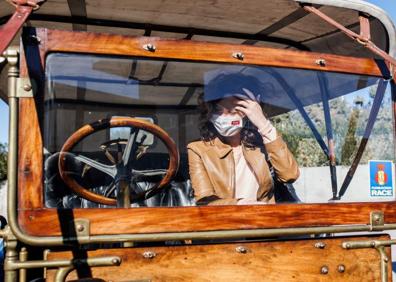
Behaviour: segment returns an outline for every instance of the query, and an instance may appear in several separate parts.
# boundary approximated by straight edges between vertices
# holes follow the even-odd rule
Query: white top
[[[257,193],[259,186],[258,182],[252,170],[246,161],[245,157],[243,156],[242,147],[238,146],[233,148],[233,152],[235,164],[235,199],[246,199],[250,200],[257,201]]]

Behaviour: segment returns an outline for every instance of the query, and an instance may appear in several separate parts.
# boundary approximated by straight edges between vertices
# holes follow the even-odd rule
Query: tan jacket
[[[187,146],[188,150],[189,170],[195,197],[197,204],[223,205],[236,204],[238,200],[234,198],[235,188],[235,165],[231,146],[223,143],[218,137],[210,142],[198,141],[192,142]],[[298,166],[292,154],[283,140],[280,136],[274,141],[264,145],[270,161],[279,180],[283,182],[293,182],[298,178],[299,174]],[[242,146],[243,154],[248,164],[252,169],[257,179],[259,186],[257,194],[257,201],[273,202],[272,179],[270,172],[268,163],[261,148],[257,147],[253,149]]]

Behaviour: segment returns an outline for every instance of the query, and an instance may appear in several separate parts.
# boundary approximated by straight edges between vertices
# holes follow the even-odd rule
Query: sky
[[[8,107],[6,103],[4,103],[0,98],[0,143],[7,143],[8,137]],[[370,0],[366,2],[368,2],[372,3],[380,7],[386,11],[388,12],[388,13],[392,18],[395,23],[396,23],[396,0]]]

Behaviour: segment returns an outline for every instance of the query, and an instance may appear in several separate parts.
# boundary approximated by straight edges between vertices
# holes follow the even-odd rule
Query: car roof
[[[134,35],[144,35],[205,41],[226,42],[254,45],[262,45],[277,48],[297,49],[309,51],[360,57],[372,57],[371,52],[367,50],[315,15],[305,11],[299,4],[303,2],[313,4],[326,14],[352,30],[359,32],[359,11],[370,15],[372,40],[380,48],[395,55],[395,28],[386,12],[372,4],[358,0],[278,0],[270,1],[254,0],[242,1],[224,0],[220,1],[206,0],[189,1],[169,0],[152,0],[148,1],[130,0],[79,0],[75,1],[59,0],[47,0],[30,18],[28,25],[50,28],[72,30],[100,32]],[[15,8],[3,0],[0,4],[0,25],[5,23]]]
[[[359,0],[275,0],[271,1],[253,0],[236,1],[230,0],[201,0],[191,1],[169,0],[152,0],[148,1],[130,0],[47,0],[40,8],[31,15],[27,23],[28,26],[66,30],[114,33],[123,35],[150,36],[198,41],[221,42],[269,47],[283,49],[300,50],[357,57],[378,58],[372,52],[317,16],[308,12],[301,7],[301,3],[311,4],[327,15],[359,34],[360,29],[359,20],[359,13],[366,13],[369,17],[372,40],[378,47],[387,52],[392,56],[396,55],[396,46],[395,42],[396,30],[392,21],[385,11],[372,4]],[[0,25],[4,24],[14,11],[14,7],[5,1],[0,1]],[[5,99],[4,91],[0,91],[0,96]],[[18,36],[12,44],[18,45]],[[0,80],[4,80],[4,71]]]

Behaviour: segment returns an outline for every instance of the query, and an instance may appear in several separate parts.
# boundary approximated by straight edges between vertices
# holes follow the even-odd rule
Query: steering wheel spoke
[[[128,166],[127,165],[132,163],[136,160],[137,142],[137,137],[140,130],[141,129],[135,129],[130,135],[123,154],[122,157],[122,162],[124,166]]]
[[[114,180],[105,188],[105,190],[104,194],[107,198],[108,197],[113,194],[116,188],[116,184]]]
[[[132,169],[132,174],[138,176],[148,176],[146,177],[157,176],[164,175],[168,172],[167,171],[166,169],[161,169],[143,170],[138,170]]]
[[[111,165],[106,165],[91,159],[82,155],[78,155],[74,157],[75,159],[88,165],[91,167],[96,169],[110,176],[114,179],[117,173],[117,170],[115,165],[109,166]]]
[[[143,170],[138,170],[132,169],[132,177],[135,181],[139,182],[140,181],[148,181],[151,179],[159,177],[163,177],[166,175],[167,171],[166,169],[161,169]]]

